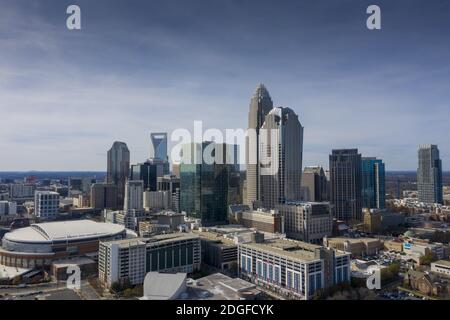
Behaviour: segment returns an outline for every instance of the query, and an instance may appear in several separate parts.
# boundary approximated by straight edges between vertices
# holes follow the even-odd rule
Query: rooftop
[[[341,237],[335,237],[331,238],[328,238],[328,241],[332,242],[347,241],[351,243],[370,242],[375,242],[381,241],[377,238],[362,238],[364,237],[359,238]]]
[[[102,242],[102,246],[103,245],[110,247],[113,245],[117,245],[121,248],[127,248],[139,245],[145,245],[145,242],[137,238],[129,238],[125,239],[117,240]]]
[[[178,298],[176,295],[179,294],[185,284],[187,273],[166,273],[150,272],[146,274],[144,282],[144,297],[141,298],[141,300],[170,300]]]
[[[173,241],[178,241],[196,239],[200,237],[196,234],[190,233],[172,233],[170,234],[155,235],[150,237],[131,238],[102,242],[103,245],[107,245],[109,246],[114,244],[118,244],[122,247],[129,247],[135,245],[148,244],[152,244],[169,243]]]
[[[242,246],[251,248],[269,253],[279,255],[291,259],[295,259],[305,261],[312,261],[320,259],[317,258],[315,252],[323,247],[321,246],[298,241],[283,239],[273,239],[275,240],[270,240],[259,243],[251,242],[253,243],[246,243],[242,244]]]
[[[223,244],[230,245],[235,245],[234,241],[228,238],[224,237],[224,236],[225,235],[217,233],[208,231],[201,231],[203,232],[193,230],[193,234],[197,234],[202,238],[213,241],[222,242]]]
[[[232,278],[220,273],[215,273],[188,283],[186,297],[181,297],[190,300],[240,300],[251,299],[259,295],[261,292],[255,285],[239,278]]]
[[[40,190],[35,192],[36,194],[45,195],[58,195],[59,197],[59,193],[52,191],[42,191]]]
[[[33,269],[21,268],[13,267],[0,265],[0,279],[13,279],[18,276],[22,275],[32,270]]]
[[[444,265],[450,267],[450,261],[446,260],[437,260],[439,261],[435,261],[434,264],[440,265]]]
[[[28,227],[15,230],[6,234],[5,235],[5,239],[17,242],[48,242],[84,238],[95,238],[115,234],[119,234],[125,230],[123,226],[116,224],[95,222],[91,220],[77,220],[75,221],[65,221],[34,224]]]
[[[190,233],[172,233],[170,234],[164,234],[152,236],[153,237],[143,239],[146,243],[150,243],[159,242],[161,243],[174,241],[195,239],[199,237],[198,236],[194,234]]]
[[[97,263],[95,261],[89,258],[85,257],[75,257],[73,258],[68,259],[64,259],[58,260],[53,262],[53,266],[55,266],[57,268],[62,268],[67,267],[73,265],[81,266],[84,265]]]

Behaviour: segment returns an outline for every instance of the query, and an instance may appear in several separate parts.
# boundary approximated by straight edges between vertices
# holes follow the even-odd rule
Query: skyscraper
[[[330,166],[330,179],[331,197],[330,201],[334,208],[334,214],[337,219],[347,222],[358,221],[362,221],[362,171],[361,156],[358,152],[358,149],[343,149],[341,150],[333,150],[329,158]]]
[[[266,116],[273,108],[273,103],[268,91],[263,84],[259,84],[251,100],[250,105],[248,126],[249,130],[254,130],[256,134],[248,136],[246,142],[246,168],[247,172],[246,177],[246,204],[253,205],[253,202],[260,199],[259,160],[259,130],[263,124]]]
[[[153,146],[154,153],[153,154],[153,158],[168,161],[167,148],[167,133],[151,133],[151,139]]]
[[[125,194],[125,198],[124,211],[133,210],[142,211],[143,209],[143,191],[144,193],[143,181],[139,180],[128,180],[126,183]]]
[[[372,158],[362,158],[362,187],[363,207],[371,209],[385,209],[385,165],[382,160],[371,157]]]
[[[96,183],[91,186],[91,207],[97,210],[110,209],[118,209],[117,201],[117,197],[118,189],[116,185],[111,183]]]
[[[117,186],[118,200],[118,205],[122,206],[124,202],[125,183],[129,175],[130,158],[130,154],[129,150],[127,146],[124,142],[118,142],[116,141],[108,152],[107,159],[108,157],[107,168],[107,182],[115,184]]]
[[[432,204],[433,203],[443,203],[442,169],[442,163],[440,157],[439,150],[437,145],[420,145],[418,152],[418,166],[417,175],[418,197],[420,202]]]
[[[131,165],[130,172],[130,180],[139,180],[143,181],[143,185],[144,191],[157,191],[158,166],[150,161],[145,162],[140,164]]]
[[[35,210],[34,214],[41,219],[46,220],[52,220],[57,218],[59,207],[60,200],[60,196],[57,192],[43,191],[35,191],[34,211]]]
[[[276,205],[284,203],[288,200],[300,200],[301,196],[302,161],[303,139],[303,128],[300,123],[296,114],[290,108],[276,107],[271,110],[266,116],[259,135],[259,155],[260,163],[259,167],[260,195],[258,203],[265,208],[274,208]]]
[[[200,219],[203,226],[218,224],[222,224],[227,222],[227,205],[229,176],[230,168],[233,166],[225,163],[226,144],[215,144],[211,142],[186,144],[182,146],[183,159],[180,168],[180,210],[186,212],[188,216]],[[214,147],[214,162],[210,163],[206,162],[202,155],[205,149],[210,147]]]
[[[328,200],[327,182],[327,178],[324,169],[320,166],[314,166],[312,167],[306,167],[303,172],[302,177],[301,183],[302,191],[302,200],[306,201],[317,202],[323,202]]]

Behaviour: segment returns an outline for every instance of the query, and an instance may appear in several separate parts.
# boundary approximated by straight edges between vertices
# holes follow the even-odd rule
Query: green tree
[[[115,282],[111,284],[111,288],[110,288],[112,292],[117,293],[121,292],[122,291],[122,287],[119,282]]]
[[[428,249],[424,255],[420,257],[419,261],[421,265],[430,265],[432,261],[433,262],[437,260],[435,253],[429,250]]]

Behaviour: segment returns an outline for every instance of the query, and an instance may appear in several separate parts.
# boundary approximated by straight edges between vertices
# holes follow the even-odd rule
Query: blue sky
[[[387,170],[415,170],[418,144],[439,144],[444,169],[450,170],[449,130],[450,126],[450,1],[427,1],[406,0],[386,1],[342,0],[275,1],[255,0],[136,0],[126,1],[0,0],[0,170],[106,170],[106,152],[115,140],[127,142],[133,163],[143,161],[150,156],[150,132],[171,131],[177,128],[193,129],[193,120],[202,120],[207,128],[246,128],[250,97],[259,81],[265,83],[276,106],[289,106],[295,111],[305,129],[304,146],[304,165],[328,165],[328,155],[333,148],[356,147],[366,156],[375,156],[385,159]],[[82,31],[70,31],[65,28],[66,9],[69,4],[79,4],[82,11]],[[382,9],[382,31],[369,31],[366,27],[366,7],[377,3]]]

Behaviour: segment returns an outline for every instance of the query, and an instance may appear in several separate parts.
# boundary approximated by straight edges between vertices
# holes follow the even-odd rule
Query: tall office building
[[[108,157],[107,166],[107,182],[115,184],[117,186],[118,200],[118,205],[122,206],[124,202],[125,184],[127,179],[129,175],[130,159],[130,154],[129,150],[127,146],[124,142],[118,142],[116,141],[108,152],[107,159]]]
[[[290,202],[283,204],[277,206],[277,209],[284,219],[284,230],[288,238],[290,238],[316,244],[322,243],[323,238],[332,235],[333,219],[329,202],[323,202],[319,203],[315,202],[304,202],[298,201],[296,202]]]
[[[167,133],[151,133],[151,139],[153,147],[154,152],[153,153],[153,158],[168,161],[167,146]]]
[[[442,163],[440,157],[439,150],[437,145],[420,145],[418,152],[418,167],[417,174],[418,196],[420,202],[432,204],[433,203],[443,203],[442,169]]]
[[[60,197],[59,193],[55,192],[45,191],[35,191],[34,211],[35,209],[34,214],[38,217],[45,220],[52,220],[57,218],[58,213],[59,209]]]
[[[296,114],[289,108],[276,107],[272,109],[266,117],[264,123],[261,128],[259,139],[260,143],[259,150],[260,164],[259,169],[260,193],[260,197],[257,203],[265,208],[274,208],[277,204],[284,203],[288,200],[300,200],[301,196],[302,163],[303,137],[303,128],[300,123]]]
[[[186,144],[182,146],[182,162],[180,168],[180,210],[186,212],[188,216],[201,220],[202,226],[207,226],[217,224],[223,224],[227,222],[227,205],[230,165],[225,163],[226,144],[215,144],[211,142],[198,143]],[[206,148],[214,148],[214,157],[212,163],[206,161],[202,156]]]
[[[247,172],[246,177],[246,204],[251,205],[256,201],[260,199],[259,150],[259,130],[262,126],[265,120],[266,115],[273,109],[273,103],[268,91],[263,84],[259,84],[251,100],[248,120],[248,126],[249,130],[255,130],[256,135],[249,135],[246,141],[246,168]]]
[[[371,157],[369,158],[362,158],[362,187],[363,207],[371,209],[385,209],[385,165],[382,160]]]
[[[357,149],[344,149],[340,150],[333,150],[329,158],[330,166],[330,182],[331,194],[330,201],[334,208],[334,214],[337,219],[347,222],[362,221],[362,173],[361,154],[359,154]]]
[[[36,187],[34,184],[25,184],[19,183],[21,184],[11,184],[10,187],[10,198],[13,199],[24,199],[33,198],[35,193]]]
[[[111,183],[96,183],[91,186],[91,207],[97,210],[110,209],[117,209],[118,207],[117,199],[118,189],[116,185]]]
[[[170,196],[171,205],[171,209],[176,212],[179,212],[180,205],[179,201],[180,187],[180,178],[174,175],[166,175],[162,177],[158,177],[157,182],[157,190],[160,191],[168,191]]]
[[[126,182],[125,192],[125,196],[124,211],[134,210],[141,211],[143,210],[143,191],[144,193],[143,181],[139,180],[130,180]]]
[[[2,216],[12,216],[17,214],[17,203],[15,202],[4,201],[0,201],[0,218],[1,220]]]
[[[173,175],[179,178],[180,176],[180,163],[176,162],[173,162],[172,165],[172,175]]]
[[[328,194],[327,187],[328,181],[324,169],[320,166],[314,166],[310,167],[306,167],[303,172],[302,177],[301,183],[302,193],[302,200],[306,201],[317,202],[323,202],[328,200]]]
[[[143,181],[143,187],[145,191],[157,191],[158,166],[149,160],[145,162],[140,164],[131,165],[130,172],[130,180],[135,180],[133,181],[139,180]],[[162,175],[162,170],[160,174]]]

